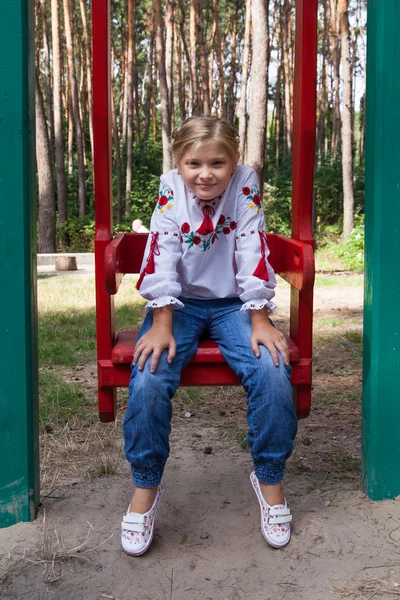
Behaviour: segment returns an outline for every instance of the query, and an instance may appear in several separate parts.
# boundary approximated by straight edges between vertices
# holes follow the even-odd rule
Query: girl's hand
[[[167,360],[168,364],[172,362],[176,355],[176,342],[169,327],[157,326],[153,326],[150,330],[143,335],[137,343],[134,350],[134,357],[133,362],[135,366],[138,362],[139,371],[143,369],[148,357],[152,353],[150,369],[151,374],[155,372],[162,352],[167,348],[169,349]]]
[[[253,328],[250,340],[252,350],[258,359],[260,355],[259,344],[264,345],[269,351],[275,365],[279,367],[279,361],[278,352],[280,353],[285,365],[289,365],[289,351],[286,338],[283,333],[270,324],[268,317],[264,311],[251,311],[252,327]]]
[[[133,365],[138,364],[139,371],[143,369],[148,357],[152,353],[150,369],[151,374],[155,372],[162,352],[167,348],[169,349],[167,360],[168,364],[172,362],[176,355],[176,343],[172,333],[173,309],[171,305],[153,309],[153,324],[150,330],[143,335],[137,343],[134,350]]]

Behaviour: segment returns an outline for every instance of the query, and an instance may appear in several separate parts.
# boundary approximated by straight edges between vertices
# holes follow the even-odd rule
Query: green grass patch
[[[85,391],[82,385],[78,382],[65,383],[60,376],[50,372],[39,372],[39,416],[40,422],[43,428],[54,427],[58,428],[62,427],[72,419],[83,419],[88,415],[89,409],[89,404],[86,398]]]
[[[96,324],[94,278],[88,278],[66,277],[62,276],[50,281],[43,280],[39,282],[39,362],[41,366],[60,365],[73,368],[82,362],[95,360],[96,342]],[[116,299],[115,314],[115,331],[139,328],[144,315],[143,308],[144,303],[135,288],[135,280],[130,277],[122,284]]]
[[[318,326],[323,327],[331,327],[335,328],[336,327],[341,326],[348,322],[348,319],[333,317],[332,318],[328,318],[322,319],[317,322]]]
[[[348,275],[320,275],[316,274],[315,283],[316,287],[362,287],[364,283],[364,279],[362,274]]]
[[[222,441],[229,442],[234,442],[238,444],[242,450],[247,450],[248,448],[247,434],[247,430],[237,428],[233,427],[226,427],[219,429],[219,435]]]

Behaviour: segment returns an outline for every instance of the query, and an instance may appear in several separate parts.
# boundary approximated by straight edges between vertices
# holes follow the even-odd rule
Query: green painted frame
[[[34,74],[34,3],[30,0],[13,0],[2,5],[0,42],[0,288],[2,292],[0,298],[0,451],[1,458],[0,479],[0,527],[34,519],[39,501],[38,377],[37,350],[36,263],[36,195]]]

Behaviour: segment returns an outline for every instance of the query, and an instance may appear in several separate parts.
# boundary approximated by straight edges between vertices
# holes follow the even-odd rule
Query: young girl
[[[134,351],[128,406],[124,421],[125,455],[131,466],[135,490],[128,510],[122,521],[122,546],[126,553],[137,556],[144,553],[152,543],[156,514],[165,491],[161,481],[169,450],[172,410],[171,400],[179,385],[181,372],[193,356],[204,333],[217,343],[228,364],[240,378],[247,394],[248,440],[254,465],[250,479],[261,509],[261,530],[269,545],[280,548],[289,543],[291,515],[285,500],[281,483],[286,460],[291,453],[297,428],[297,419],[292,397],[288,348],[284,335],[270,323],[267,312],[276,306],[271,301],[276,283],[274,273],[267,260],[268,254],[259,186],[254,170],[238,164],[238,133],[228,122],[211,117],[190,117],[173,134],[172,150],[177,168],[162,176],[158,201],[152,217],[149,238],[137,287],[147,301],[147,314]]]

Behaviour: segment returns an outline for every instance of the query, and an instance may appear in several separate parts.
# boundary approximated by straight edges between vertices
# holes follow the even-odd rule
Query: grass
[[[364,285],[364,279],[362,274],[352,274],[354,275],[342,274],[323,275],[316,273],[315,284],[318,288],[319,287],[347,286],[352,287],[360,286],[360,287]]]
[[[235,442],[243,450],[247,450],[248,448],[247,434],[247,430],[235,427],[223,427],[219,429],[219,436],[222,441],[227,442]]]
[[[39,394],[40,398],[39,413],[40,423],[45,430],[51,431],[56,427],[57,429],[63,427],[70,419],[75,418],[82,419],[86,417],[88,412],[88,404],[83,386],[79,382],[64,383],[61,376],[54,373],[45,371],[39,373]]]
[[[85,388],[81,383],[73,381],[66,374],[72,374],[77,366],[96,359],[96,323],[94,277],[58,277],[49,279],[47,276],[38,280],[38,303],[39,323],[38,332],[40,377],[39,382],[40,408],[40,421],[43,429],[52,432],[63,427],[72,419],[85,419],[93,409],[93,402],[89,402]],[[144,302],[136,290],[131,276],[122,282],[115,304],[115,330],[138,328],[143,315]]]

